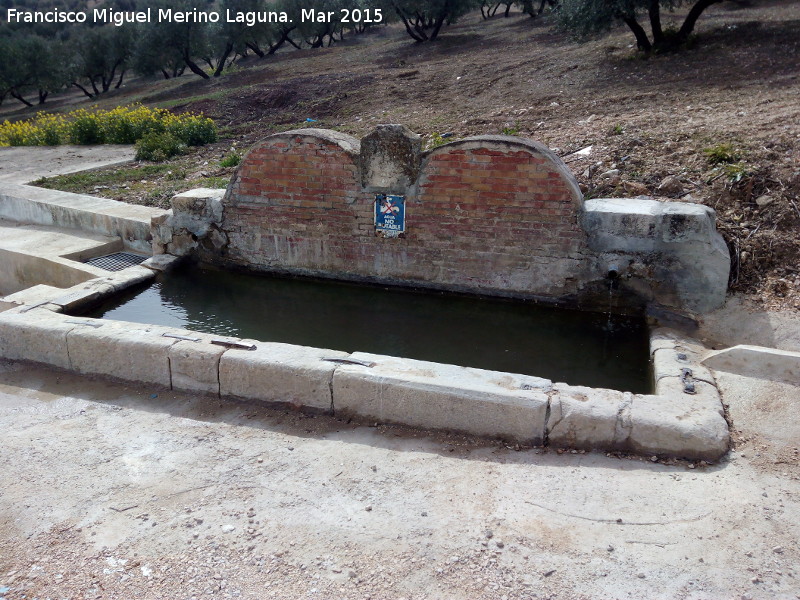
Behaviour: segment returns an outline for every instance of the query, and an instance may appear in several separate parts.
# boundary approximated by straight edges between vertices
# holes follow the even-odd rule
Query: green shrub
[[[0,122],[0,146],[45,145],[56,145],[60,143],[87,144],[111,143],[116,144],[131,144],[148,134],[168,132],[186,145],[203,145],[217,140],[216,126],[211,119],[193,113],[174,114],[164,109],[135,106],[119,106],[109,111],[94,109],[80,109],[61,115],[41,113],[32,119],[12,123],[8,121]]]
[[[72,143],[82,145],[103,144],[105,140],[104,132],[98,119],[91,114],[85,111],[78,111],[75,117],[69,124],[69,138]]]
[[[220,166],[224,168],[230,167],[234,167],[239,165],[242,159],[242,157],[239,153],[234,150],[220,161]]]
[[[218,141],[216,127],[213,121],[208,118],[197,117],[188,119],[173,119],[167,121],[167,131],[174,136],[190,146],[197,146]]]
[[[166,132],[162,133],[152,132],[147,134],[136,142],[136,159],[156,162],[160,162],[182,153],[185,149],[185,144],[180,140],[170,133]]]

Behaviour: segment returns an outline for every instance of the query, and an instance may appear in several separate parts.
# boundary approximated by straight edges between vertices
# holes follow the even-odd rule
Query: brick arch
[[[551,151],[538,142],[509,136],[476,136],[441,146],[428,152],[423,158],[416,190],[416,201],[420,215],[418,227],[452,231],[462,249],[507,254],[505,263],[511,270],[518,269],[530,272],[526,265],[533,265],[549,257],[576,257],[585,246],[585,233],[578,223],[583,206],[583,198],[576,180],[564,163]]]
[[[424,182],[426,171],[433,171],[432,175],[436,175],[438,162],[463,162],[462,168],[470,171],[469,181],[488,185],[498,179],[527,180],[527,191],[535,195],[548,194],[549,199],[556,200],[555,195],[561,194],[558,200],[569,199],[577,212],[583,208],[583,195],[574,176],[564,162],[546,146],[532,139],[503,135],[479,135],[444,144],[425,153],[420,172],[420,183]],[[504,188],[507,182],[501,181],[496,184]],[[491,200],[493,196],[484,194],[482,198]],[[480,177],[483,181],[477,182],[476,177]]]
[[[370,218],[371,213],[363,201],[360,170],[360,142],[354,137],[334,131],[309,128],[280,133],[270,136],[253,147],[245,156],[233,177],[223,201],[223,228],[228,235],[227,260],[261,269],[325,271],[336,267],[341,246],[338,240],[352,235],[353,222]]]

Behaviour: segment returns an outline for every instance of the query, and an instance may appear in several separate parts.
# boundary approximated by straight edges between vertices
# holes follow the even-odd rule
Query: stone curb
[[[310,409],[423,428],[453,430],[481,436],[497,437],[532,445],[664,455],[711,461],[719,459],[728,449],[729,435],[719,394],[710,373],[697,368],[698,343],[671,331],[657,330],[653,335],[652,353],[658,358],[655,375],[658,395],[643,395],[568,385],[534,377],[363,353],[349,353],[294,345],[227,338],[172,328],[60,315],[50,303],[40,307],[17,307],[0,314],[0,356],[10,359],[32,361],[84,373],[158,385],[182,391],[206,393]],[[687,377],[674,371],[689,368],[703,377],[691,381],[694,393],[686,393]],[[234,347],[211,344],[211,340],[234,343]],[[254,351],[235,347],[254,344]]]
[[[142,252],[150,253],[150,224],[153,217],[165,212],[164,210],[130,204],[108,199],[24,185],[0,182],[0,218],[22,223],[81,229],[87,231],[121,238],[123,245],[127,248]]]
[[[539,445],[543,442],[548,405],[547,393],[552,386],[551,381],[533,377],[358,352],[349,358],[374,365],[342,364],[333,375],[334,410],[337,414],[356,415],[384,422],[391,422],[426,428],[454,430],[478,435],[501,437],[532,445]]]
[[[765,347],[744,345],[739,345],[713,353],[702,360],[703,364],[712,369],[729,372],[750,377],[786,382],[792,384],[800,385],[800,352],[795,352]]]

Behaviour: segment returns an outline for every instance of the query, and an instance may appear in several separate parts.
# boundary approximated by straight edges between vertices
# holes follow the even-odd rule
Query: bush
[[[185,149],[185,144],[180,140],[170,133],[166,132],[162,133],[152,132],[147,134],[136,142],[136,159],[156,162],[160,162],[182,153]]]
[[[84,145],[103,144],[105,141],[105,134],[97,115],[84,110],[80,110],[74,112],[72,118],[69,123],[69,141],[74,144]]]
[[[64,115],[41,114],[30,120],[13,123],[6,121],[0,124],[0,146],[45,145],[55,145],[63,143],[84,144],[112,143],[117,144],[131,144],[151,133],[167,133],[184,144],[194,146],[217,141],[217,128],[211,119],[190,113],[176,115],[164,109],[153,109],[142,106],[128,107],[118,107],[110,111],[81,109]]]
[[[240,164],[242,157],[239,153],[234,150],[220,161],[220,166],[224,168],[233,167],[237,166]]]

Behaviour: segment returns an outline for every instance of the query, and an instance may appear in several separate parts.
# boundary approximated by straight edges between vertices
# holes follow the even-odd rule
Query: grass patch
[[[735,163],[742,159],[743,155],[742,151],[738,149],[730,143],[720,143],[703,149],[703,152],[706,156],[707,160],[711,165],[715,165]]]
[[[31,184],[40,187],[125,201],[130,203],[165,208],[169,208],[169,201],[174,195],[195,188],[225,188],[230,181],[230,176],[220,173],[197,171],[197,157],[183,156],[171,161],[157,164],[143,164],[127,167],[117,167],[39,179]]]

